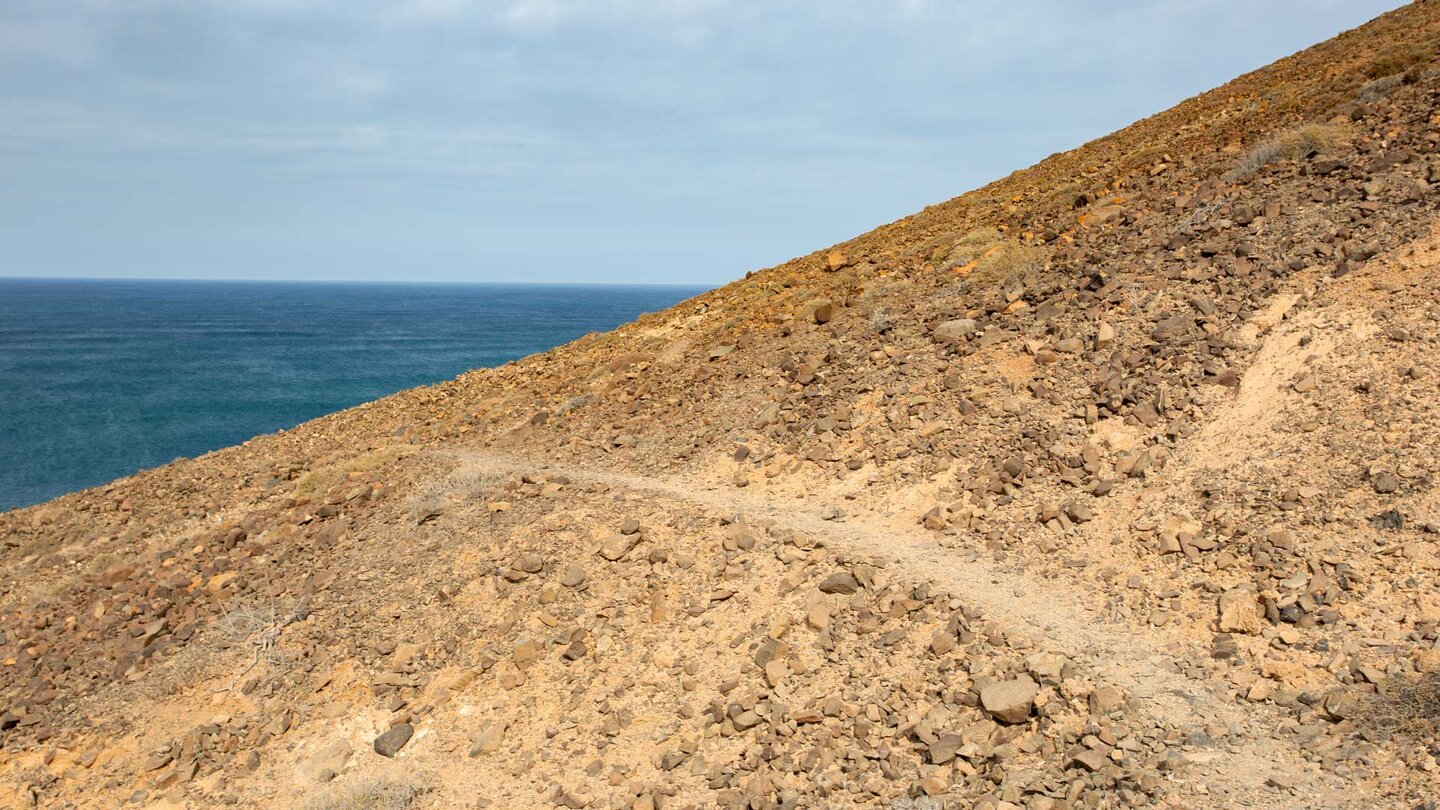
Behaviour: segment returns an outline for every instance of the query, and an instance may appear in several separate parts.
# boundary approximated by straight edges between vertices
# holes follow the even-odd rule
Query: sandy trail
[[[943,548],[929,532],[899,530],[873,515],[855,514],[836,520],[822,519],[819,505],[809,500],[767,498],[765,493],[707,483],[527,460],[486,450],[466,450],[453,455],[464,463],[492,473],[541,473],[661,497],[716,512],[763,520],[824,539],[831,547],[858,556],[881,557],[916,580],[929,581],[967,601],[1003,627],[1032,637],[1037,645],[1084,663],[1107,683],[1120,687],[1149,720],[1191,732],[1218,725],[1229,727],[1229,735],[1187,756],[1193,764],[1171,774],[1177,781],[1188,784],[1198,800],[1212,806],[1275,807],[1308,807],[1375,806],[1335,778],[1303,760],[1290,745],[1273,737],[1270,728],[1280,717],[1271,707],[1238,707],[1224,696],[1225,684],[1193,679],[1179,672],[1178,659],[1206,652],[1164,646],[1156,636],[1130,624],[1108,620],[1080,601],[1065,582],[1043,581],[998,569],[975,555]],[[1297,797],[1267,784],[1271,779],[1298,787]]]

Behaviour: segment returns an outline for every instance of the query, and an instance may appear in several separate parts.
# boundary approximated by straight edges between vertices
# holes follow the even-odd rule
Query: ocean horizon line
[[[519,287],[627,287],[713,289],[730,282],[707,283],[703,282],[604,282],[548,281],[468,280],[337,279],[277,279],[122,277],[62,276],[14,276],[0,275],[0,282],[39,282],[172,283],[256,285],[273,284],[283,285],[408,286],[496,286]]]

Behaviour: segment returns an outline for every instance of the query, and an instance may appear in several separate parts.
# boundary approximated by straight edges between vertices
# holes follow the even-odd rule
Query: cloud
[[[688,249],[707,256],[705,273],[736,275],[899,216],[1097,135],[1372,16],[1396,0],[1126,2],[1093,6],[1048,0],[770,2],[614,0],[209,0],[10,0],[0,8],[0,272],[87,272],[63,246],[73,228],[88,232],[96,254],[113,238],[120,270],[144,275],[146,261],[173,259],[201,274],[216,244],[184,246],[193,234],[210,233],[227,245],[231,263],[264,253],[267,272],[314,273],[314,261],[276,270],[268,245],[281,226],[329,267],[418,251],[451,259],[436,274],[567,278],[602,273],[685,281],[693,270],[666,257]],[[610,263],[594,261],[585,248],[605,242],[615,252]],[[367,250],[352,249],[362,231]]]

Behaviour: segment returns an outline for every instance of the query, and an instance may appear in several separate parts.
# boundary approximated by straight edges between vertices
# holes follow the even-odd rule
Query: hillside
[[[781,264],[614,331],[38,505],[0,515],[0,807],[700,808],[1434,807],[1440,784],[1440,168],[1440,3],[1415,3],[1115,133],[842,244]]]

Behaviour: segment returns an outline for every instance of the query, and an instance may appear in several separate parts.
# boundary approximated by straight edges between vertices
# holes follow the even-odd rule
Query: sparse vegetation
[[[428,790],[424,785],[387,777],[365,776],[341,785],[332,784],[333,792],[313,798],[305,805],[306,810],[407,810]]]
[[[297,495],[312,496],[322,494],[343,482],[351,472],[366,472],[391,463],[415,452],[413,447],[406,445],[388,445],[342,462],[316,468],[299,477],[296,482],[295,489]]]
[[[1227,174],[1227,179],[1234,180],[1251,177],[1264,167],[1279,160],[1296,158],[1347,142],[1353,137],[1353,132],[1349,126],[1334,124],[1307,124],[1275,135],[1261,143],[1245,155],[1237,166]]]
[[[286,663],[286,657],[277,644],[286,626],[307,616],[309,611],[308,600],[302,600],[283,616],[273,605],[263,607],[250,604],[239,605],[231,608],[214,624],[215,639],[224,647],[237,647],[248,651],[248,661],[244,669],[238,673],[229,685],[216,691],[233,691],[243,678],[259,665],[276,666]]]
[[[869,321],[869,325],[872,330],[878,334],[883,334],[889,331],[894,327],[898,320],[894,314],[886,307],[880,307],[872,312]]]
[[[489,477],[483,469],[471,467],[457,470],[450,476],[447,490],[464,499],[482,499],[488,490]]]
[[[993,247],[1003,241],[1004,237],[1000,231],[992,227],[982,227],[970,231],[952,243],[940,266],[943,271],[966,265],[981,257]]]
[[[420,485],[409,501],[409,509],[412,522],[416,525],[420,525],[440,515],[443,511],[449,488],[445,482],[439,481],[429,481]]]
[[[1371,103],[1377,100],[1394,88],[1402,84],[1404,77],[1400,74],[1391,74],[1371,81],[1362,86],[1355,100],[1365,103]]]
[[[1044,250],[1038,247],[1012,242],[1003,242],[988,249],[967,277],[973,285],[989,285],[999,283],[1006,279],[1037,270],[1043,267],[1046,255]]]
[[[1400,74],[1425,59],[1424,54],[1414,47],[1396,48],[1387,51],[1375,59],[1365,70],[1364,75],[1370,79],[1376,79],[1394,74]]]
[[[1363,701],[1356,718],[1364,726],[1430,743],[1440,742],[1440,674],[1431,674],[1396,676],[1385,681],[1379,692]]]

